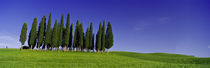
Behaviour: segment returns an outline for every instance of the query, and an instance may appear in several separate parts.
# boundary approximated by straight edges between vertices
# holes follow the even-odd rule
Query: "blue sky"
[[[71,23],[75,24],[77,19],[84,24],[84,31],[88,27],[91,21],[93,22],[94,30],[95,34],[98,28],[99,22],[105,20],[106,22],[110,21],[112,25],[114,34],[114,46],[110,49],[113,51],[128,51],[146,53],[161,52],[168,53],[172,53],[192,55],[200,57],[210,57],[210,26],[210,9],[207,7],[210,7],[210,1],[206,0],[1,0],[0,3],[0,48],[4,48],[6,44],[10,48],[20,48],[19,37],[22,25],[24,22],[28,23],[28,28],[30,31],[34,16],[37,17],[39,22],[41,21],[41,18],[44,14],[48,18],[50,11],[52,14],[52,23],[54,24],[55,19],[59,19],[57,20],[60,21],[61,15],[64,14],[66,19],[68,11],[71,15]]]

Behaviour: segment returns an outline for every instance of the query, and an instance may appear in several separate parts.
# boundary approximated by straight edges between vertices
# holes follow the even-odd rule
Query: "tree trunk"
[[[60,51],[59,47],[58,46],[57,51]]]
[[[64,52],[66,52],[66,46],[64,46],[63,49]]]
[[[109,49],[107,49],[107,54],[109,54]]]
[[[32,49],[32,44],[31,46],[31,51]]]
[[[80,45],[78,48],[78,51],[80,51]]]
[[[90,49],[86,48],[87,52],[89,52],[89,50]]]
[[[76,46],[76,51],[79,51],[77,47]]]
[[[104,52],[102,49],[101,53],[103,54]]]
[[[38,46],[38,52],[40,50],[40,46]]]
[[[97,52],[100,53],[99,49],[98,48]]]
[[[47,52],[47,45],[45,45],[45,49]]]
[[[23,45],[21,45],[21,51],[23,51]]]

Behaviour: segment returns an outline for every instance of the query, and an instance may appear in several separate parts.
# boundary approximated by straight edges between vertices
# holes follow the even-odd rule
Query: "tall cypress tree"
[[[89,38],[90,38],[89,35],[90,37],[89,32],[90,34],[89,29],[88,27],[86,31],[85,42],[85,47],[87,52],[89,52],[89,48],[90,46],[89,45],[90,43]],[[92,36],[92,35],[91,34],[91,36]],[[91,43],[92,43],[92,42],[91,41]]]
[[[106,32],[106,38],[105,36],[106,40],[106,45],[105,46],[107,50],[107,53],[109,53],[109,49],[113,46],[113,40],[114,42],[113,37],[112,27],[109,21],[108,24]]]
[[[29,32],[28,39],[28,46],[31,47],[30,41],[31,37],[30,39],[31,35],[30,37],[31,33],[32,32]]]
[[[102,29],[101,25],[102,26],[100,21],[99,29],[97,35],[97,51],[100,52],[101,48],[101,42],[102,33]]]
[[[93,51],[94,53],[94,34],[92,34],[92,44],[91,48]]]
[[[92,21],[90,25],[90,26],[89,39],[89,45],[90,47],[88,48],[92,50],[92,47],[94,43],[92,41],[92,31],[93,33]]]
[[[55,47],[57,47],[59,38],[58,36],[58,32],[57,28],[58,28],[57,24],[57,20],[56,20],[53,28],[52,35],[52,40],[51,38],[52,42],[52,49]]]
[[[52,33],[48,36],[50,36],[48,46],[47,44],[47,49],[53,48],[52,47],[52,38],[53,32],[53,28],[50,28],[50,33]]]
[[[84,36],[83,33],[84,35],[83,30],[83,24],[81,23],[79,27],[79,45],[78,45],[80,52],[82,50],[83,46],[83,39],[84,41],[83,36]]]
[[[74,34],[73,47],[73,51],[76,47],[78,50],[78,46],[79,36],[79,20],[77,20],[75,30]]]
[[[70,29],[70,14],[68,12],[67,19],[66,27],[64,35],[64,39],[63,43],[64,41],[63,50],[66,51],[66,47],[69,43],[69,39]]]
[[[96,41],[95,45],[95,49],[98,53],[98,48],[99,50],[98,45],[98,31],[96,34]]]
[[[39,25],[38,38],[37,47],[39,51],[41,44],[43,43],[44,31],[44,27],[45,29],[44,24],[46,17],[44,15],[43,17],[40,24]]]
[[[27,32],[28,26],[27,28],[27,23],[24,23],[22,27],[19,41],[21,42],[21,51],[23,49],[23,45],[24,45],[27,38]]]
[[[35,45],[37,36],[37,18],[35,16],[32,26],[30,33],[30,39],[29,40],[31,50]]]
[[[46,19],[45,17],[44,24],[44,31],[43,40],[43,44],[40,45],[42,45],[42,49],[44,49],[46,44],[45,42],[46,34],[46,27],[47,29],[46,24]]]
[[[69,46],[68,44],[69,51],[72,47],[72,43],[73,33],[73,22],[70,27],[70,31],[69,42]]]
[[[82,50],[83,52],[86,46],[85,45],[85,33],[83,31],[83,45]]]
[[[61,16],[61,20],[58,30],[59,28],[59,35],[58,48],[59,50],[59,48],[62,44],[63,40],[63,25],[64,15]]]
[[[103,24],[101,37],[101,51],[104,52],[105,48],[105,21],[103,21]]]
[[[58,37],[58,42],[57,40],[58,44],[56,47],[59,51],[59,48],[62,44],[62,32],[63,34],[61,27],[61,23],[59,22],[57,27]]]
[[[51,13],[50,13],[48,21],[46,33],[44,43],[45,41],[45,50],[47,50],[47,45],[49,45],[51,40],[50,40],[52,32],[51,34]]]

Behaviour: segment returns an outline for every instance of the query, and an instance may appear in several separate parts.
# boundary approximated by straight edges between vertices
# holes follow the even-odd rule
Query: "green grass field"
[[[210,58],[202,58],[190,56],[173,54],[159,53],[143,53],[123,52],[110,52],[110,54],[87,53],[75,52],[61,52],[53,51],[55,52],[47,51],[36,51],[26,50],[21,52],[19,49],[0,49],[0,68],[210,68]]]

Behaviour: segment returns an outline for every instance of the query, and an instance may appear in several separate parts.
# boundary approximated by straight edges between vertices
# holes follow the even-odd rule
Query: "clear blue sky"
[[[62,13],[66,17],[68,12],[71,14],[71,23],[75,24],[77,19],[84,24],[84,31],[88,26],[92,20],[94,27],[94,32],[96,33],[100,21],[106,20],[106,25],[109,20],[112,24],[114,35],[114,46],[110,49],[113,51],[128,51],[146,53],[161,52],[168,53],[172,53],[192,55],[202,57],[210,57],[210,7],[210,1],[206,0],[32,0],[1,0],[0,3],[0,48],[4,48],[6,44],[10,48],[20,48],[19,37],[22,25],[24,22],[28,23],[28,29],[31,29],[32,22],[34,17],[37,17],[39,22],[41,21],[41,17],[45,14],[48,18],[50,12],[52,12],[52,22],[54,25],[54,20],[58,19],[59,22]],[[66,23],[66,18],[64,22]]]

